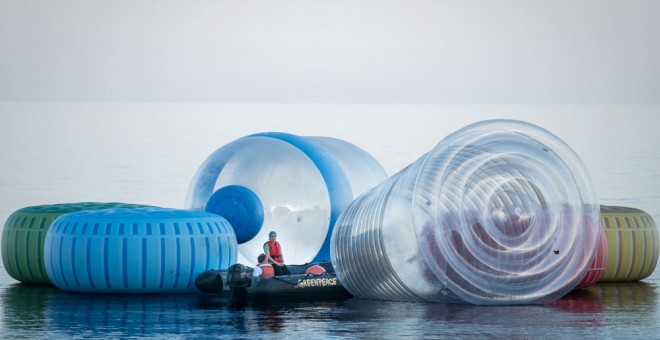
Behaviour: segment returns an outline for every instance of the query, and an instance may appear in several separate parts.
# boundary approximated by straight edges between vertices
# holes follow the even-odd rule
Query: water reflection
[[[641,281],[637,282],[610,282],[600,283],[586,289],[591,292],[609,308],[614,311],[623,311],[637,313],[647,312],[650,309],[658,309],[658,287],[654,284]]]
[[[300,331],[321,333],[333,331],[327,324],[333,321],[332,311],[340,309],[343,301],[317,301],[313,302],[276,300],[272,301],[262,300],[236,301],[226,297],[200,297],[196,307],[208,312],[207,326],[220,325],[225,328],[241,334],[256,333],[283,333],[282,335],[296,333]]]
[[[49,331],[54,331],[69,336],[77,336],[84,334],[95,336],[100,336],[108,333],[129,336],[156,336],[184,332],[197,327],[199,317],[194,314],[194,300],[188,295],[175,295],[166,297],[155,295],[102,295],[63,293],[52,295],[45,312],[45,321]]]
[[[195,303],[195,308],[207,316],[201,323],[205,329],[219,329],[229,334],[246,334],[249,330],[245,327],[248,323],[246,318],[245,303],[238,304],[227,297],[209,296],[198,297]]]
[[[85,336],[97,337],[112,334],[119,337],[130,336],[154,336],[172,334],[187,334],[199,326],[203,313],[199,313],[194,305],[196,296],[192,295],[115,295],[81,294],[66,292],[51,286],[34,286],[22,284],[15,284],[2,289],[3,335],[14,334],[20,337],[33,337],[32,334],[39,334],[43,337],[44,332],[52,336],[78,337]]]
[[[657,321],[660,317],[658,289],[657,284],[644,282],[613,282],[611,283],[601,283],[589,288],[608,308],[606,315],[608,325],[616,325],[612,328],[619,332],[617,336],[637,338],[657,337],[660,332],[660,326]]]
[[[53,294],[61,291],[57,288],[49,285],[35,285],[17,283],[4,287],[0,296],[0,307],[2,311],[2,335],[12,334],[16,333],[25,335],[28,332],[41,331],[45,328],[44,317],[44,313],[48,301]]]
[[[33,286],[21,284],[6,285],[0,292],[2,319],[1,337],[43,338],[126,337],[208,337],[244,338],[262,334],[274,334],[284,337],[316,336],[377,338],[406,337],[489,337],[500,338],[513,336],[526,338],[569,337],[584,336],[614,338],[622,336],[651,335],[660,330],[656,324],[658,317],[658,287],[653,283],[635,282],[598,284],[584,289],[576,290],[551,304],[539,306],[480,306],[453,304],[411,303],[356,299],[311,302],[265,301],[236,302],[226,297],[187,295],[98,295],[69,293],[50,286]]]
[[[607,307],[601,298],[596,294],[594,292],[587,289],[578,289],[570,292],[560,299],[548,305],[559,310],[571,313],[593,313],[595,314],[605,312]]]

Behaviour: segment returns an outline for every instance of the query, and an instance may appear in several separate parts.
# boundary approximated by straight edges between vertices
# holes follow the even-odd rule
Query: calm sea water
[[[4,284],[0,295],[2,310],[2,338],[121,338],[138,337],[161,338],[255,338],[275,336],[286,338],[398,338],[402,337],[445,338],[453,337],[468,338],[656,338],[660,328],[657,321],[660,317],[658,280],[655,276],[648,281],[632,283],[599,284],[588,289],[573,292],[551,305],[490,307],[392,302],[352,299],[337,301],[237,305],[226,299],[194,296],[121,296],[83,295],[64,292],[58,289],[10,284]]]
[[[81,103],[4,104],[0,104],[0,219],[3,223],[14,210],[31,205],[89,201],[141,203],[169,207],[182,207],[189,182],[198,166],[215,149],[247,134],[266,131],[281,131],[304,135],[330,136],[345,139],[372,154],[391,175],[422,155],[448,134],[472,122],[494,118],[522,119],[543,126],[563,139],[581,156],[590,170],[601,204],[630,206],[643,209],[660,222],[660,133],[660,106],[579,106],[557,105],[534,106],[418,105],[367,105],[89,104]],[[395,338],[400,337],[551,338],[653,338],[660,334],[660,277],[658,272],[639,283],[600,284],[574,292],[548,306],[482,307],[458,305],[424,304],[359,300],[239,305],[215,296],[125,296],[83,295],[64,292],[56,288],[18,284],[0,267],[0,338],[126,338],[135,337],[158,338],[257,338],[279,336],[288,338],[319,337]]]

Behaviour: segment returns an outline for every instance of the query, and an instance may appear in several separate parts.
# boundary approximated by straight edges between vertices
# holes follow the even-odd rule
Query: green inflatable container
[[[5,269],[12,278],[25,283],[52,284],[46,272],[44,260],[44,244],[47,232],[52,222],[60,216],[69,213],[87,210],[96,210],[114,208],[131,208],[146,207],[141,205],[122,203],[111,203],[83,202],[81,203],[68,203],[48,205],[31,206],[17,210],[9,216],[4,226],[1,243],[2,251],[2,258]]]

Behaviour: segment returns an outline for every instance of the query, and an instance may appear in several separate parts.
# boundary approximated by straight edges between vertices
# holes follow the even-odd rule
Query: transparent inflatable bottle
[[[544,129],[524,122],[507,120],[495,120],[477,123],[466,127],[445,138],[432,150],[400,172],[356,199],[339,218],[333,232],[330,248],[332,262],[341,282],[353,295],[363,298],[403,301],[472,303],[482,305],[527,304],[551,302],[573,289],[585,275],[593,260],[599,233],[599,208],[590,178],[582,161],[563,141]]]
[[[186,209],[203,210],[220,215],[229,221],[236,233],[238,245],[238,262],[246,264],[255,263],[271,230],[277,232],[286,263],[291,264],[330,260],[329,248],[330,236],[337,218],[354,198],[386,179],[387,175],[379,163],[365,151],[343,140],[326,137],[305,137],[285,133],[272,132],[251,135],[236,140],[216,150],[199,168],[190,185],[185,204]]]

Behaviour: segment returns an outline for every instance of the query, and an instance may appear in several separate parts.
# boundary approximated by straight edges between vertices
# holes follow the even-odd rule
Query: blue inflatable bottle
[[[254,263],[261,252],[270,232],[276,230],[286,263],[293,264],[330,260],[329,248],[330,238],[335,221],[344,209],[358,196],[387,178],[385,171],[371,155],[352,144],[342,140],[328,137],[307,137],[284,133],[273,132],[250,135],[236,140],[216,150],[199,168],[190,185],[185,204],[186,209],[202,210],[220,215],[229,221],[236,234],[238,244],[238,262],[247,264]]]

